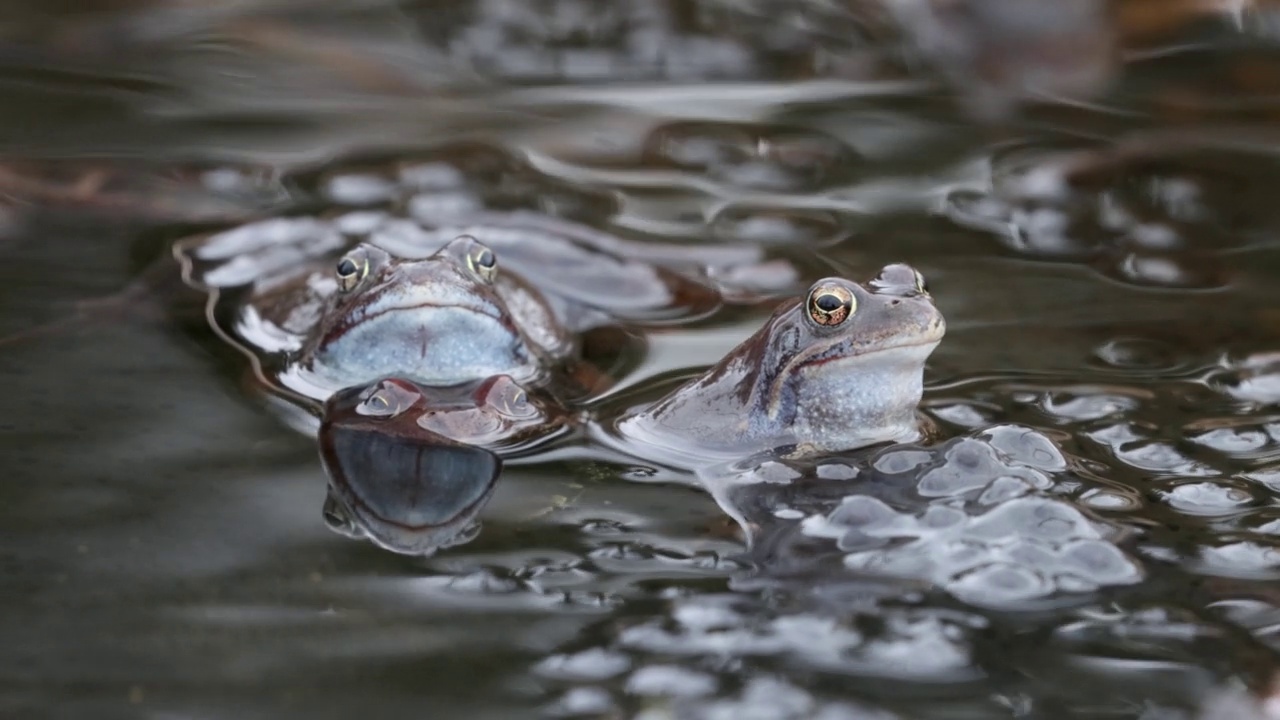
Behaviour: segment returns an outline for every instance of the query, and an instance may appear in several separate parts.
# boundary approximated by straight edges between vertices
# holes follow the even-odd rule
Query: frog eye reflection
[[[499,412],[509,417],[516,418],[525,418],[530,417],[536,413],[529,401],[527,392],[512,380],[501,376],[487,394],[486,401]]]
[[[367,416],[384,417],[394,415],[400,412],[400,397],[384,388],[373,393],[360,404],[356,410],[358,414]]]
[[[503,395],[499,400],[500,407],[504,413],[513,416],[521,416],[527,413],[528,407],[527,393],[523,390],[515,390],[514,392]]]
[[[843,323],[856,309],[855,299],[852,294],[847,288],[837,285],[822,285],[811,291],[807,304],[807,308],[810,318],[819,325],[828,326],[834,326]]]
[[[336,276],[341,290],[347,292],[351,290],[369,273],[369,262],[367,257],[353,253],[340,259],[336,267]]]
[[[356,413],[377,418],[389,418],[393,415],[399,415],[407,407],[413,404],[414,397],[395,384],[388,382],[384,382],[362,402],[356,408]]]

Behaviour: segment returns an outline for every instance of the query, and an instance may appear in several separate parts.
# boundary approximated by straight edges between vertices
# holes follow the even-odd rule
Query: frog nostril
[[[901,300],[897,299],[893,299],[888,302],[892,306],[896,306],[900,304]]]

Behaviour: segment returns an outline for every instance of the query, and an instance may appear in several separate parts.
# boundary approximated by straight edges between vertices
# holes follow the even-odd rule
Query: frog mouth
[[[878,367],[895,363],[902,364],[904,373],[909,366],[918,365],[922,370],[926,360],[945,335],[945,322],[940,317],[924,328],[922,332],[906,336],[896,342],[879,343],[851,351],[839,351],[836,346],[810,348],[791,358],[777,374],[781,377],[787,377],[799,372],[828,365],[845,363],[867,367]],[[775,388],[771,395],[771,403],[776,402],[779,389]]]
[[[347,319],[330,330],[324,337],[323,343],[328,344],[340,340],[359,327],[376,322],[389,316],[400,314],[434,310],[442,313],[459,312],[477,316],[496,322],[506,331],[516,334],[518,329],[511,317],[503,314],[495,308],[483,305],[432,301],[424,301],[400,304],[382,308],[374,312]],[[415,324],[421,327],[430,327],[431,323],[426,320]]]
[[[407,439],[374,431],[326,423],[320,431],[321,458],[329,475],[331,526],[346,535],[360,533],[384,548],[404,554],[429,554],[458,535],[487,502],[503,465],[499,457],[488,451],[459,444],[443,437]]]

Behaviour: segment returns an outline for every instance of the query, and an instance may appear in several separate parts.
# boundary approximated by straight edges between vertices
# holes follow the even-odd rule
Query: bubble
[[[1096,488],[1088,491],[1080,496],[1079,501],[1083,504],[1100,510],[1123,511],[1131,511],[1139,509],[1144,506],[1141,499],[1136,496],[1105,488]]]
[[[779,484],[787,484],[801,477],[801,473],[797,470],[777,461],[766,461],[751,470],[742,478],[742,482],[753,482]]]
[[[1249,455],[1270,445],[1272,440],[1268,433],[1257,427],[1221,427],[1199,433],[1188,433],[1188,438],[1193,442],[1229,455]]]
[[[917,490],[923,497],[936,497],[955,496],[986,487],[998,478],[1005,477],[1024,480],[1030,487],[1044,489],[1051,485],[1049,478],[1036,470],[1007,463],[992,446],[977,439],[964,438],[946,447],[943,464],[924,473],[917,482]]]
[[[1025,600],[1041,597],[1052,591],[1052,583],[1031,569],[1015,565],[994,564],[966,573],[947,585],[948,590],[962,600],[980,605],[1001,605],[1013,601]]]
[[[897,512],[881,501],[875,498],[863,495],[853,495],[845,498],[839,506],[831,512],[828,518],[832,523],[847,527],[863,529],[877,527],[883,527],[891,524],[900,516]]]
[[[565,716],[577,716],[603,714],[610,712],[616,707],[612,697],[605,689],[593,687],[577,687],[566,691],[562,697],[548,708],[547,712],[552,715]]]
[[[343,234],[350,237],[363,237],[374,231],[387,220],[387,213],[380,211],[372,211],[364,210],[345,213],[334,219],[334,227]]]
[[[1042,399],[1041,406],[1046,413],[1060,420],[1071,422],[1098,420],[1123,414],[1140,407],[1136,398],[1103,392],[1088,395],[1080,391],[1047,393]]]
[[[957,225],[977,230],[999,234],[1012,233],[1015,229],[1011,224],[1014,213],[1008,203],[992,195],[972,190],[954,190],[947,195],[941,213]]]
[[[919,524],[924,528],[932,530],[939,530],[959,526],[968,521],[968,516],[962,511],[958,509],[939,505],[931,505],[925,510]]]
[[[1221,370],[1213,374],[1210,383],[1213,387],[1237,400],[1267,405],[1280,403],[1280,352],[1257,353],[1238,361],[1229,363]]]
[[[1137,441],[1113,447],[1113,451],[1119,460],[1137,469],[1173,475],[1196,476],[1204,477],[1218,474],[1215,470],[1205,464],[1190,458],[1170,444],[1158,441]]]
[[[1242,474],[1241,477],[1250,482],[1259,483],[1268,490],[1274,493],[1280,493],[1280,466],[1269,466],[1258,468]]]
[[[1127,253],[1114,256],[1107,256],[1099,260],[1099,267],[1106,274],[1134,285],[1189,289],[1211,289],[1224,287],[1229,284],[1228,274],[1220,261],[1214,257],[1201,254],[1185,253],[1175,254],[1171,253],[1161,254],[1147,253]]]
[[[1113,544],[1097,540],[1081,540],[1064,545],[1061,554],[1063,569],[1099,585],[1128,584],[1140,579],[1140,575],[1134,563],[1117,547]]]
[[[517,593],[525,590],[525,584],[514,578],[501,576],[489,570],[480,570],[473,572],[459,575],[449,579],[446,585],[450,590],[463,593],[486,594],[508,594]]]
[[[483,206],[481,199],[472,193],[464,191],[428,193],[414,195],[407,201],[406,210],[409,216],[425,224],[435,224],[446,218],[459,217],[482,210]]]
[[[930,413],[942,420],[964,428],[972,429],[988,425],[991,421],[990,414],[976,404],[955,403],[948,405],[934,405],[929,407]]]
[[[447,162],[407,163],[398,170],[398,177],[401,185],[411,190],[422,191],[436,191],[460,189],[466,186],[467,179],[464,173],[457,167]]]
[[[1011,425],[1001,425],[986,429],[979,437],[985,437],[992,446],[1013,461],[1048,472],[1060,472],[1067,469],[1065,457],[1052,440],[1037,431],[1023,427]]]
[[[625,687],[627,693],[634,695],[676,697],[693,697],[709,695],[717,690],[718,683],[712,676],[682,667],[671,665],[651,665],[637,670],[628,679]]]
[[[889,450],[878,455],[872,464],[875,469],[886,474],[897,474],[909,472],[932,460],[933,456],[929,451],[909,450]]]
[[[853,466],[841,463],[828,462],[817,466],[815,470],[816,477],[826,480],[850,480],[858,476],[858,469]]]
[[[744,205],[730,205],[721,209],[710,221],[710,230],[716,238],[727,241],[766,244],[802,244],[812,247],[821,247],[843,239],[843,223],[833,212],[801,208],[767,207]]]
[[[843,179],[857,166],[856,155],[838,139],[810,129],[764,125],[682,121],[669,123],[654,130],[646,142],[646,157],[652,163],[696,172],[737,187],[792,192],[812,192]]]
[[[1077,538],[1099,538],[1099,533],[1092,523],[1070,505],[1045,498],[1021,498],[997,507],[984,515],[974,519],[965,533],[971,537],[986,538],[1015,537],[1055,543]]]
[[[720,700],[707,706],[697,716],[706,720],[800,720],[811,717],[816,704],[809,693],[791,684],[773,677],[752,677],[741,692],[740,698]]]
[[[1274,579],[1280,576],[1280,550],[1273,544],[1251,541],[1236,541],[1200,548],[1201,571],[1230,576],[1250,576]]]
[[[564,680],[594,681],[607,679],[618,675],[630,669],[631,661],[626,655],[600,648],[595,648],[569,655],[560,654],[549,656],[533,667],[534,671],[546,677]]]
[[[979,504],[986,505],[1000,504],[1009,500],[1024,496],[1034,488],[1023,479],[1004,476],[997,479],[989,484],[977,501]]]
[[[329,177],[325,182],[322,191],[329,200],[337,204],[356,207],[380,204],[391,200],[399,193],[395,183],[381,176],[370,174],[348,174]]]
[[[1094,350],[1094,357],[1106,366],[1124,370],[1172,370],[1181,366],[1182,359],[1178,350],[1163,342],[1140,338],[1119,338],[1108,341]]]
[[[1253,504],[1258,501],[1248,490],[1217,482],[1194,482],[1177,485],[1160,493],[1166,503],[1183,513],[1208,516],[1232,513]]]

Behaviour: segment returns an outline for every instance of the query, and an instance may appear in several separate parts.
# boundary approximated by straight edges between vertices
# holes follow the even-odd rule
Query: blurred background
[[[729,718],[1267,718],[1280,624],[1280,234],[1280,5],[1262,0],[672,0],[9,0],[0,21],[0,443],[4,474],[0,486],[0,716],[18,718]],[[424,558],[395,555],[329,531],[322,517],[326,481],[313,439],[291,429],[254,394],[245,359],[208,328],[200,294],[182,285],[168,250],[176,239],[278,215],[321,216],[391,201],[353,191],[427,161],[453,166],[482,203],[567,218],[631,240],[748,245],[801,267],[798,287],[829,273],[864,281],[886,262],[907,261],[924,273],[950,330],[927,368],[924,409],[947,433],[993,449],[981,472],[1021,474],[999,428],[1029,427],[1072,459],[1032,492],[1113,531],[1080,536],[1107,542],[1129,573],[1109,580],[1100,560],[1069,573],[1009,549],[1036,526],[1012,521],[995,542],[977,532],[945,547],[921,538],[912,550],[942,561],[873,583],[846,571],[857,548],[800,537],[798,518],[827,512],[860,486],[763,493],[753,510],[777,534],[768,552],[750,548],[712,496],[693,487],[636,481],[646,470],[582,452],[535,456],[507,466],[470,542]],[[759,326],[772,304],[765,301],[650,333],[621,384],[638,392],[710,365]],[[994,511],[960,495],[895,504],[906,516],[957,507],[976,523]],[[923,449],[933,466],[975,473],[972,457]],[[1020,567],[1017,588],[985,567]],[[947,553],[980,546],[978,562]]]

